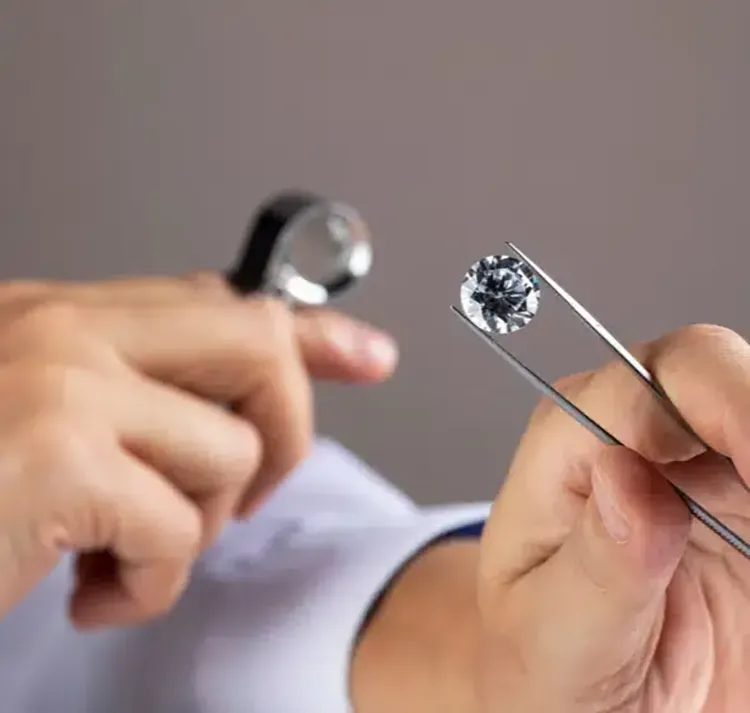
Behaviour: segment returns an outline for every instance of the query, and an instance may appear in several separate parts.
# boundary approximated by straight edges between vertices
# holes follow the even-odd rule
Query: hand
[[[478,592],[483,635],[481,657],[481,697],[486,713],[740,713],[750,705],[750,563],[689,516],[687,509],[661,474],[665,474],[746,539],[749,533],[750,498],[722,458],[706,452],[677,426],[652,394],[620,362],[598,371],[568,378],[558,386],[570,399],[625,443],[628,449],[606,447],[550,403],[543,403],[532,419],[486,529],[481,548]],[[685,329],[636,350],[697,433],[715,450],[731,457],[744,480],[750,479],[750,346],[737,335],[721,328],[700,326]]]
[[[295,316],[275,300],[236,297],[219,277],[201,275],[184,279],[118,280],[93,284],[19,283],[0,285],[0,613],[5,612],[53,567],[64,550],[76,551],[78,582],[70,604],[73,621],[82,626],[125,624],[155,616],[170,608],[184,587],[194,558],[210,543],[230,516],[251,511],[306,453],[312,435],[311,377],[364,382],[384,379],[394,367],[395,349],[389,338],[332,312],[306,311]]]

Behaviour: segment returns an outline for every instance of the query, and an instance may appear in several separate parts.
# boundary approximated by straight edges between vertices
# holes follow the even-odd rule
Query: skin
[[[408,567],[377,610],[355,651],[351,686],[358,713],[478,711],[485,713],[741,713],[750,702],[750,563],[694,520],[664,478],[665,474],[746,539],[750,539],[748,496],[743,481],[750,479],[750,441],[745,434],[750,418],[750,345],[729,330],[703,325],[683,329],[635,349],[693,428],[718,453],[731,456],[737,471],[684,433],[642,384],[620,363],[563,380],[557,387],[626,444],[623,448],[606,447],[550,403],[543,402],[532,417],[480,543],[447,542],[433,548]]]
[[[82,628],[133,624],[162,614],[172,606],[186,585],[194,558],[212,543],[227,519],[252,513],[279,481],[306,455],[313,433],[311,378],[370,383],[384,379],[394,368],[397,353],[390,337],[333,312],[309,311],[293,315],[281,303],[261,298],[243,299],[235,296],[218,276],[201,274],[179,279],[135,279],[82,284],[17,282],[0,285],[0,573],[0,615],[6,612],[52,569],[66,550],[76,552],[78,582],[69,602],[72,621]]]
[[[480,543],[444,541],[414,560],[395,581],[358,641],[352,665],[352,696],[357,713],[442,712],[529,713],[732,713],[746,710],[750,694],[746,673],[750,665],[749,568],[746,561],[692,520],[662,475],[666,472],[727,523],[748,537],[745,488],[723,460],[689,439],[621,364],[562,381],[559,388],[625,442],[626,448],[607,448],[548,403],[541,404],[529,425]],[[372,383],[387,377],[396,363],[391,339],[343,316],[321,311],[292,314],[275,301],[236,298],[216,275],[180,279],[148,279],[79,284],[17,282],[0,285],[0,612],[5,613],[48,573],[67,549],[77,554],[78,583],[71,597],[71,618],[80,627],[121,626],[159,616],[174,604],[186,584],[193,559],[214,540],[227,519],[252,513],[306,453],[313,429],[310,384],[313,377]],[[701,325],[677,332],[637,349],[688,421],[715,450],[732,457],[741,478],[750,476],[750,448],[744,432],[750,416],[750,348],[736,333]]]

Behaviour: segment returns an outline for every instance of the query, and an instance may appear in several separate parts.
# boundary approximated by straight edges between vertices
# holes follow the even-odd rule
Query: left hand
[[[212,542],[229,517],[255,509],[305,455],[314,431],[310,382],[314,377],[358,382],[384,379],[395,364],[395,347],[389,338],[334,312],[308,310],[292,313],[281,302],[260,295],[244,298],[233,293],[220,276],[211,275],[186,278],[136,278],[90,283],[28,282],[0,283],[0,391],[2,398],[0,440],[0,617],[53,569],[63,551],[76,553],[77,583],[70,603],[74,623],[89,626],[129,624],[158,616],[171,607],[186,584],[194,558]]]

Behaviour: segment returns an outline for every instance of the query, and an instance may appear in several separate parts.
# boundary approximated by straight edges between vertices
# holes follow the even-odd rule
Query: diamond
[[[505,334],[519,330],[526,326],[537,313],[541,294],[538,278],[526,263],[514,257],[508,256],[488,256],[475,263],[466,274],[461,284],[460,297],[463,310],[466,315],[475,325],[486,332]]]

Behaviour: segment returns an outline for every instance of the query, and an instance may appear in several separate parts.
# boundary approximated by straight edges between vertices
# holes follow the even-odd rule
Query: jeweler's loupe
[[[358,212],[347,204],[328,200],[308,193],[290,192],[277,195],[260,206],[248,229],[245,250],[236,266],[229,274],[230,283],[241,293],[261,292],[280,297],[294,306],[319,306],[348,289],[369,273],[372,263],[372,247],[369,230]]]

